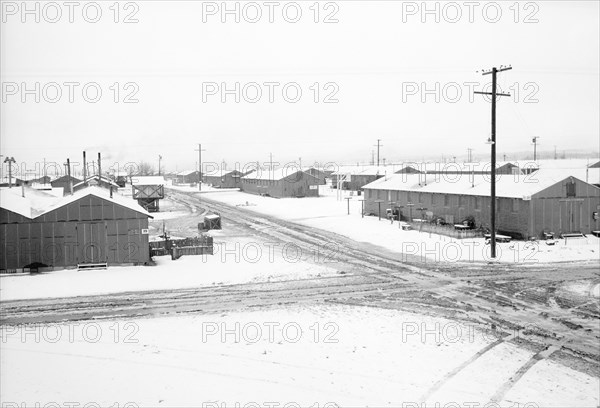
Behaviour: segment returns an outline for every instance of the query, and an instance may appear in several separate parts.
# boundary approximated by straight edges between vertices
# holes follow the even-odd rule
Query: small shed
[[[221,219],[220,215],[216,214],[209,214],[204,217],[204,229],[207,230],[221,229]]]
[[[159,212],[159,200],[165,197],[164,189],[165,179],[161,176],[132,176],[132,193],[133,199],[137,200],[139,204],[149,212]]]

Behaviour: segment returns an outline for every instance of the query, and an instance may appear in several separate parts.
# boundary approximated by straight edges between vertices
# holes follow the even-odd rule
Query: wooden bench
[[[80,270],[90,270],[107,269],[108,266],[106,262],[102,263],[102,262],[98,263],[93,263],[77,264],[77,269]]]
[[[561,238],[566,238],[564,239],[571,238],[584,238],[586,237],[585,234],[578,232],[580,233],[571,233],[561,234]]]
[[[496,242],[501,243],[507,243],[511,242],[512,237],[503,235],[497,234],[496,234]],[[491,238],[491,234],[484,234],[484,238],[487,240],[490,240]]]

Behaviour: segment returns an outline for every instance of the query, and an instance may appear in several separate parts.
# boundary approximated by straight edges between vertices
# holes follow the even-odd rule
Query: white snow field
[[[247,251],[239,250],[235,253],[216,252],[214,256],[186,256],[174,261],[168,256],[155,257],[156,266],[134,266],[112,267],[105,270],[79,271],[75,269],[56,271],[34,275],[0,276],[0,301],[24,299],[69,297],[143,291],[191,288],[209,286],[215,284],[231,284],[253,282],[262,282],[306,278],[337,273],[323,264],[318,265],[304,262],[288,262],[281,256],[283,251],[273,251],[271,259],[267,248],[261,248],[252,253],[254,244],[247,246]],[[255,263],[244,259],[244,253],[247,259],[258,259]]]
[[[335,407],[485,407],[597,407],[600,402],[600,379],[540,356],[517,342],[501,341],[492,333],[481,331],[481,326],[465,326],[450,320],[401,311],[332,303],[248,309],[233,313],[72,322],[34,326],[0,327],[0,400],[5,408],[86,406],[139,407]],[[191,256],[172,261],[169,257],[156,257],[156,267],[116,267],[94,271],[67,270],[33,275],[0,277],[0,297],[2,301],[200,287],[214,285],[298,279],[338,274],[336,269],[308,262],[288,262],[278,250],[272,257],[264,251],[255,263],[252,251],[237,262],[235,255]],[[346,215],[346,201],[338,201],[332,191],[324,189],[325,196],[312,199],[274,199],[230,191],[211,192],[205,197],[247,207],[251,210],[338,233],[360,242],[366,242],[401,252],[403,243],[426,245],[449,243],[455,247],[468,248],[464,241],[398,229],[398,224],[359,215],[360,203],[355,196],[350,201],[351,215]],[[591,237],[535,252],[538,262],[597,259],[598,240]],[[250,236],[227,235],[226,230],[210,232],[225,243],[254,244]],[[598,286],[578,281],[564,290],[597,296]],[[422,254],[425,262],[436,258],[431,252]],[[473,262],[485,261],[484,256],[473,256]],[[175,212],[163,215],[166,220],[176,217]]]
[[[263,310],[217,315],[202,315],[106,322],[69,323],[25,329],[20,327],[3,328],[0,361],[3,375],[0,381],[0,397],[5,407],[45,405],[51,403],[61,407],[74,401],[102,406],[177,407],[280,407],[285,406],[340,407],[421,407],[424,400],[428,406],[477,407],[496,401],[499,407],[598,407],[600,380],[544,359],[537,361],[512,388],[506,385],[535,353],[501,341],[476,359],[477,354],[498,340],[492,334],[444,320],[399,311],[339,305],[309,307],[298,306],[284,310]]]
[[[491,262],[489,247],[483,238],[467,239],[456,239],[445,236],[410,230],[406,231],[399,228],[398,222],[391,223],[384,218],[370,216],[360,217],[362,196],[352,195],[347,191],[342,192],[344,198],[349,198],[350,214],[348,216],[348,202],[344,199],[338,200],[337,191],[325,186],[320,186],[320,197],[275,199],[234,191],[218,192],[207,194],[206,198],[233,205],[241,206],[255,212],[334,232],[357,241],[377,245],[399,253],[415,255],[425,262],[433,261],[450,262]],[[567,240],[559,240],[555,245],[550,246],[541,241],[537,244],[524,241],[514,241],[510,243],[499,243],[499,249],[495,262],[510,263],[540,263],[600,260],[600,239],[594,236],[583,238],[574,238]],[[385,210],[382,206],[382,212],[385,216]]]

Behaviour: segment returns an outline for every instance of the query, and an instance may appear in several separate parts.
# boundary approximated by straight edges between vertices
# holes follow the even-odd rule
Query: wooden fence
[[[200,235],[202,236],[182,239],[154,241],[149,243],[151,256],[161,256],[170,254],[174,260],[179,258],[184,255],[201,255],[208,254],[213,255],[214,250],[213,237],[205,235]]]
[[[203,255],[207,254],[209,255],[213,255],[213,246],[187,246],[185,247],[173,247],[171,255],[173,260],[177,259],[184,255]]]

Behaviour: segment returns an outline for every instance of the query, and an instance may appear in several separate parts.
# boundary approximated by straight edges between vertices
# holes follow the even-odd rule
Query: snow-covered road
[[[82,359],[89,361],[93,382],[115,391],[110,401],[150,406],[182,406],[224,402],[229,406],[251,402],[296,402],[302,406],[331,402],[347,406],[398,406],[425,401],[445,403],[500,402],[506,407],[529,402],[538,406],[597,406],[598,368],[598,300],[581,284],[598,275],[596,264],[533,265],[429,264],[409,262],[385,248],[364,244],[331,232],[252,212],[250,208],[233,207],[202,197],[202,206],[221,213],[225,229],[218,240],[251,241],[255,244],[294,244],[307,256],[297,262],[278,258],[271,264],[276,268],[316,265],[322,273],[279,275],[273,280],[252,275],[247,280],[215,282],[214,277],[190,287],[190,281],[178,282],[178,274],[165,275],[162,289],[99,292],[89,286],[89,275],[70,275],[73,293],[61,298],[20,299],[16,290],[9,301],[2,302],[3,343],[2,364],[14,378],[2,379],[3,401],[69,401],[107,401],[83,384],[79,395],[56,392],[60,381],[77,383],[80,374],[73,369]],[[266,346],[261,342],[216,342],[211,348],[198,340],[198,326],[220,330],[222,321],[247,323],[294,322],[310,334],[315,314],[323,318],[321,335],[331,334],[327,321],[345,327],[345,345],[320,345],[299,349],[287,341]],[[98,347],[87,338],[69,345],[48,341],[57,323],[73,328],[92,324],[91,332],[113,335],[139,333],[141,345],[101,340]],[[2,280],[34,289],[36,278],[55,279],[63,271],[37,277],[10,277]],[[403,332],[419,337],[424,331],[431,334],[416,348],[409,349],[401,340]],[[180,267],[206,266],[201,257],[185,257],[171,263]],[[50,367],[62,360],[64,367],[49,380],[34,367]],[[461,335],[454,345],[452,334],[456,324],[477,335]],[[127,387],[119,371],[140,379]],[[42,341],[35,341],[35,335],[21,337],[29,330],[41,330]],[[29,380],[36,392],[31,400],[23,387]],[[182,194],[177,198],[193,204],[197,198],[193,195]],[[187,221],[193,228],[196,218],[175,220],[185,229]],[[249,267],[253,264],[242,256],[241,266]],[[328,250],[315,256],[315,247]],[[233,231],[236,235],[226,238],[225,231]],[[194,384],[211,384],[195,389]]]
[[[598,403],[597,393],[600,380],[539,356],[537,352],[468,325],[457,325],[454,321],[395,310],[328,304],[317,304],[224,313],[207,313],[184,316],[95,322],[75,322],[29,330],[19,327],[5,334],[1,362],[4,375],[0,381],[2,402],[7,403],[47,404],[53,401],[59,408],[74,401],[102,406],[177,407],[338,407],[421,407],[425,401],[428,407],[482,407],[491,402],[497,407],[595,407]],[[510,380],[533,361],[537,363],[514,384]]]

